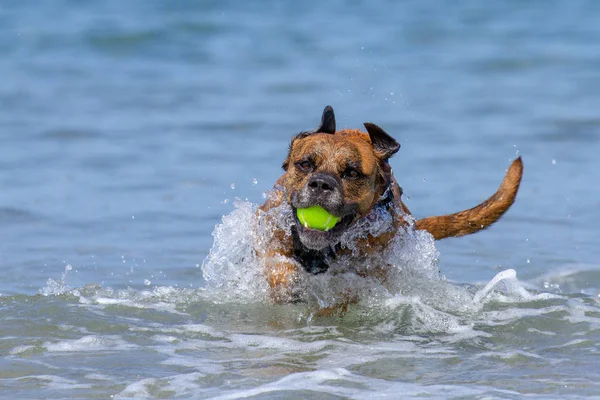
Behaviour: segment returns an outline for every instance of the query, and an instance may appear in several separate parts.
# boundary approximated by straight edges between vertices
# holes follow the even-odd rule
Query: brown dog
[[[292,140],[288,155],[283,164],[284,173],[277,182],[271,196],[260,209],[265,217],[269,218],[269,211],[285,202],[291,206],[295,221],[289,232],[275,227],[267,244],[268,251],[258,253],[264,262],[273,300],[277,302],[291,301],[297,299],[296,284],[302,274],[318,274],[326,271],[333,259],[349,253],[358,258],[378,251],[385,247],[400,229],[427,230],[436,240],[470,234],[486,228],[499,219],[514,202],[522,176],[523,166],[520,158],[514,160],[497,192],[484,202],[471,209],[448,215],[425,218],[415,221],[413,226],[405,217],[411,213],[401,200],[402,190],[395,180],[388,159],[399,150],[400,145],[380,127],[371,123],[365,123],[366,133],[358,130],[346,129],[337,131],[333,109],[328,105],[324,110],[320,126],[315,131],[298,133]],[[389,213],[393,225],[391,229],[378,235],[366,234],[356,239],[352,252],[341,242],[344,233],[374,211]],[[296,209],[309,207],[319,205],[340,219],[330,231],[320,231],[303,226],[296,217]],[[387,274],[386,265],[381,268],[358,272],[385,281]]]

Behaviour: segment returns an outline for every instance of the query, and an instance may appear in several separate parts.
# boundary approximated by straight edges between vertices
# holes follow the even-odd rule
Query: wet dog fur
[[[328,106],[324,109],[319,127],[312,131],[300,133],[293,137],[287,156],[283,164],[284,173],[278,180],[270,197],[260,208],[259,214],[268,219],[268,211],[286,202],[291,206],[295,218],[296,209],[319,205],[340,219],[330,231],[321,231],[304,227],[296,218],[290,234],[276,227],[271,233],[267,251],[258,252],[258,256],[263,260],[266,278],[270,287],[272,300],[277,303],[297,300],[298,296],[296,283],[301,274],[316,274],[326,272],[331,260],[349,251],[340,245],[340,237],[345,231],[375,208],[379,207],[392,215],[393,229],[378,236],[368,235],[357,243],[360,255],[367,255],[386,247],[400,229],[426,230],[437,240],[471,234],[487,228],[499,219],[514,202],[520,184],[524,165],[520,157],[512,162],[498,190],[484,202],[470,209],[447,215],[429,217],[417,220],[411,226],[403,216],[411,213],[402,200],[402,190],[392,173],[388,160],[400,149],[400,144],[376,124],[364,123],[366,131],[351,129],[336,130],[335,116],[332,107]],[[365,273],[382,281],[386,279],[387,270],[383,267]],[[340,306],[345,310],[348,300]]]

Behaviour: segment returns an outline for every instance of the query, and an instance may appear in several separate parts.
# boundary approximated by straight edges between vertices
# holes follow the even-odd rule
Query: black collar
[[[306,272],[315,275],[326,272],[330,266],[330,262],[336,258],[336,253],[341,249],[341,245],[338,243],[334,249],[328,247],[322,250],[316,250],[308,249],[301,243],[297,229],[297,228],[294,224],[291,229],[293,241],[294,253],[294,259],[300,263]]]

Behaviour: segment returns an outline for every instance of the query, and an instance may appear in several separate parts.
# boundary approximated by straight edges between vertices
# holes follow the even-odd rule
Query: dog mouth
[[[299,235],[300,240],[307,248],[315,250],[320,250],[338,243],[342,235],[355,221],[357,217],[357,213],[352,213],[342,216],[336,224],[330,230],[321,230],[311,228],[302,224],[298,217],[296,207],[292,207],[293,211],[295,226]]]

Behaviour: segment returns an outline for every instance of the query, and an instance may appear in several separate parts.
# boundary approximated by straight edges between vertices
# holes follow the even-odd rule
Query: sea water
[[[34,3],[8,0],[0,4],[0,370],[0,398],[444,398],[590,398],[599,397],[600,273],[598,230],[600,223],[600,97],[600,4],[594,0],[502,3],[405,1],[201,2],[118,1],[84,2],[57,0]],[[360,128],[363,122],[376,122],[403,145],[390,162],[415,219],[474,207],[495,191],[510,161],[521,155],[526,169],[516,203],[496,225],[476,235],[434,242],[425,234],[414,233],[385,255],[396,269],[388,286],[358,278],[350,272],[310,277],[305,303],[271,304],[261,270],[251,253],[256,209],[279,176],[291,136],[317,126],[324,105],[335,108],[338,127]],[[319,316],[314,311],[333,303],[343,287],[361,292],[360,301],[350,306],[344,316]]]
[[[101,397],[110,393],[116,398],[145,397],[243,398],[248,397],[330,398],[401,397],[519,397],[524,392],[544,397],[551,392],[573,397],[595,395],[600,388],[593,379],[597,359],[597,342],[600,329],[600,306],[598,298],[529,289],[521,285],[513,268],[501,271],[485,285],[466,285],[449,281],[438,272],[438,252],[429,233],[416,231],[398,235],[384,261],[394,264],[386,285],[344,271],[308,276],[306,301],[298,304],[273,304],[268,297],[268,287],[258,260],[253,256],[259,215],[254,204],[237,200],[234,211],[214,228],[215,242],[202,268],[207,283],[203,288],[189,289],[160,286],[144,289],[114,289],[91,284],[72,289],[68,284],[69,265],[58,281],[50,279],[37,296],[16,295],[2,298],[4,390],[34,398],[39,391],[54,397]],[[320,316],[314,311],[335,304],[336,294],[350,289],[361,298],[342,316]],[[574,375],[582,367],[587,375]]]

